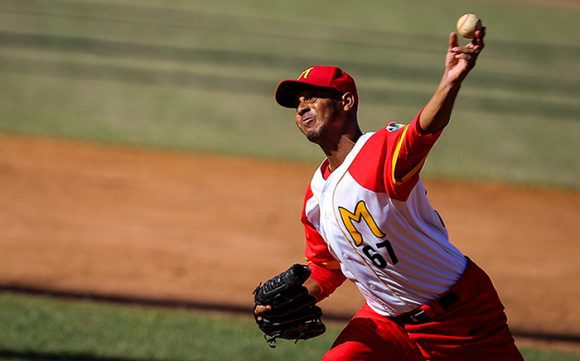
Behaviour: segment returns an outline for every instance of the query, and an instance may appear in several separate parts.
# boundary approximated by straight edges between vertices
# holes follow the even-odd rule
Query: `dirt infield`
[[[303,239],[298,217],[305,188],[314,167],[310,165],[111,147],[65,141],[0,135],[0,284],[49,287],[62,290],[193,300],[206,303],[217,302],[243,306],[251,304],[251,292],[258,282],[303,258]],[[491,184],[459,183],[427,179],[426,184],[433,204],[444,217],[454,243],[490,273],[506,305],[512,326],[525,330],[580,335],[580,313],[578,309],[580,269],[580,193],[566,191]],[[325,310],[348,314],[360,307],[361,299],[350,283],[324,304]]]

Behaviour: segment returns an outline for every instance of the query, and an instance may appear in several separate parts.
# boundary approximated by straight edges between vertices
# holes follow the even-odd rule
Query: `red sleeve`
[[[322,290],[318,296],[318,301],[319,301],[327,297],[335,291],[346,279],[346,278],[340,270],[332,270],[314,263],[309,263],[308,265],[312,272],[310,277],[315,280]]]
[[[420,128],[419,119],[421,112],[419,112],[412,122],[403,128],[395,144],[392,155],[392,169],[391,174],[392,178],[392,182],[396,185],[410,181],[415,184],[415,182],[430,150],[442,132],[442,130],[429,134],[424,133]]]
[[[419,113],[411,123],[407,125],[391,122],[384,128],[379,130],[370,137],[362,148],[349,168],[349,172],[359,185],[374,192],[384,192],[394,199],[405,201],[419,179],[419,173],[430,150],[442,131],[431,134],[424,134],[419,127]]]

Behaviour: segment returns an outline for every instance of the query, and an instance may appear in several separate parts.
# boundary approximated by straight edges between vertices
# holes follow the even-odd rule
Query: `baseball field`
[[[364,130],[377,130],[389,120],[408,122],[429,98],[440,77],[448,34],[461,14],[475,11],[487,26],[487,46],[457,101],[452,122],[429,157],[424,176],[430,199],[447,224],[452,242],[487,270],[501,294],[514,334],[527,360],[580,360],[580,141],[580,74],[576,69],[580,54],[580,34],[575,30],[580,7],[576,1],[523,0],[437,1],[367,1],[362,5],[339,4],[326,0],[289,2],[206,0],[193,1],[129,0],[110,1],[8,0],[0,2],[0,287],[0,360],[318,360],[362,300],[350,283],[322,304],[330,330],[320,338],[268,349],[251,317],[252,291],[258,283],[303,259],[304,242],[299,216],[304,190],[323,153],[301,137],[292,121],[292,112],[278,107],[272,97],[278,80],[295,76],[311,64],[338,64],[357,79],[361,100],[359,119]]]

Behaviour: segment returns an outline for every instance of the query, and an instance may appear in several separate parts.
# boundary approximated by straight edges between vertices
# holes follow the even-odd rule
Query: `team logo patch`
[[[314,68],[315,67],[309,67],[302,72],[298,78],[298,80],[303,79],[307,79],[310,73]]]
[[[395,123],[397,122],[392,122],[388,124],[386,128],[388,132],[394,132],[404,127],[405,125],[406,124]]]

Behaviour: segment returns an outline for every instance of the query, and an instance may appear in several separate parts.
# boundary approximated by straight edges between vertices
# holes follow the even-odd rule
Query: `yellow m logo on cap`
[[[310,73],[313,69],[315,67],[310,67],[308,68],[302,72],[298,78],[298,80],[303,79],[307,79]]]

